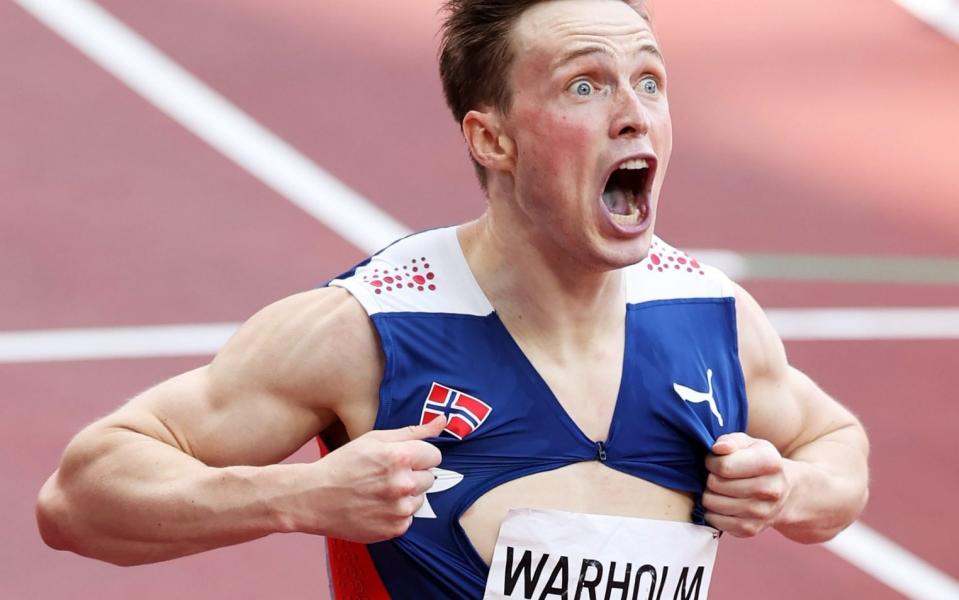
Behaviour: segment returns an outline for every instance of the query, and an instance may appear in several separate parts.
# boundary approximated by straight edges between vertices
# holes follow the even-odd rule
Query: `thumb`
[[[743,432],[733,432],[735,433],[725,434],[719,437],[712,446],[712,453],[716,455],[727,455],[750,446],[755,440]]]
[[[427,438],[440,436],[447,423],[446,416],[440,416],[427,423],[419,425],[411,425],[397,429],[387,430],[383,430],[376,432],[379,439],[386,441],[397,442],[415,440],[422,440]]]

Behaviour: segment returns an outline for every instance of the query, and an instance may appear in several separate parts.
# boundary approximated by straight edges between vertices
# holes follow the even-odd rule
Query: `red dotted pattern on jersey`
[[[650,248],[647,264],[647,269],[652,272],[656,272],[660,273],[672,271],[684,271],[688,273],[697,273],[702,276],[705,272],[701,264],[694,258],[685,253],[672,248],[666,247],[654,240]]]
[[[436,284],[432,283],[436,278],[427,257],[413,258],[409,263],[393,268],[375,268],[363,275],[363,282],[373,288],[375,294],[393,293],[404,290],[413,290],[419,292],[438,290]]]

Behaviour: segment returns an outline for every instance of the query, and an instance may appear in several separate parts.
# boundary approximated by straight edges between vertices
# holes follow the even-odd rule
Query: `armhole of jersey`
[[[376,332],[385,363],[382,379],[378,388],[377,411],[373,429],[382,428],[382,423],[392,412],[392,397],[391,388],[395,366],[393,338],[387,321],[378,317],[382,314],[382,307],[376,297],[361,283],[351,278],[331,280],[327,285],[345,289],[363,307]]]
[[[737,384],[741,396],[740,408],[742,424],[741,430],[745,432],[748,428],[749,403],[746,391],[746,383],[740,355],[739,340],[739,327],[737,307],[738,301],[736,295],[736,284],[727,274],[717,268],[706,265],[705,270],[720,283],[722,294],[731,299],[731,335],[735,349]]]
[[[362,284],[357,282],[351,278],[345,279],[337,279],[329,282],[328,286],[339,287],[345,289],[360,303],[369,316],[379,313],[381,309],[376,299]]]
[[[732,279],[724,272],[713,266],[704,264],[702,267],[705,272],[719,284],[720,288],[720,294],[725,297],[729,297],[735,299],[735,285]]]
[[[391,600],[389,595],[373,562],[368,549],[364,544],[326,537],[327,554],[326,559],[330,596],[331,600],[348,600],[360,598],[367,600]],[[321,457],[326,455],[329,451],[321,436],[316,436]]]

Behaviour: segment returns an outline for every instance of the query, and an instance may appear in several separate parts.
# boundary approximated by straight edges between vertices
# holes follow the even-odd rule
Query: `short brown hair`
[[[508,72],[514,58],[509,35],[516,21],[529,7],[549,0],[446,0],[442,10],[446,13],[442,28],[439,67],[445,98],[455,120],[460,124],[470,110],[484,106],[494,107],[502,114],[508,114],[512,97],[508,82]],[[486,172],[474,159],[474,164],[482,186],[486,189]],[[641,0],[624,0],[639,11]]]

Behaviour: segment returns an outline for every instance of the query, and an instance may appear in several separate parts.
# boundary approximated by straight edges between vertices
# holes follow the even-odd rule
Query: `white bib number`
[[[719,532],[713,528],[680,522],[572,513],[547,510],[517,509],[509,512],[502,524],[495,548],[484,599],[649,600],[706,600],[718,544]]]

